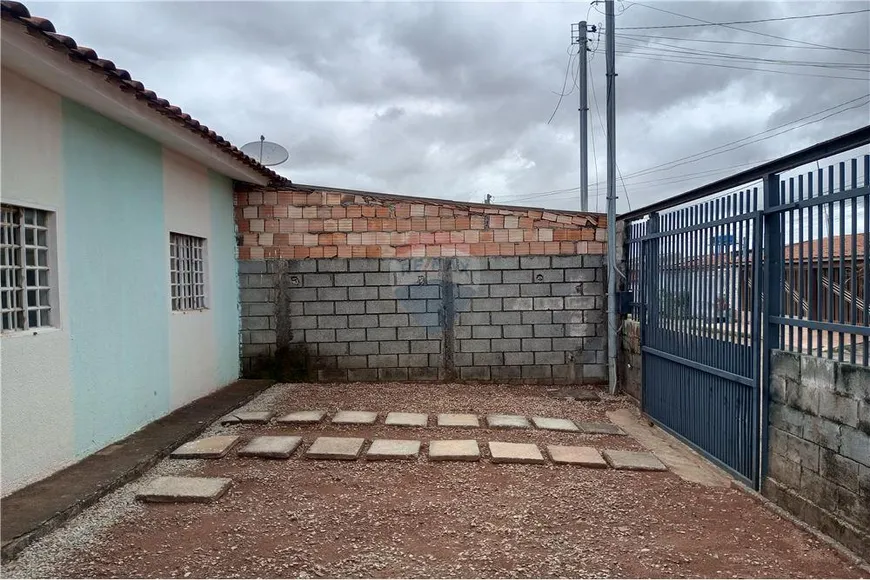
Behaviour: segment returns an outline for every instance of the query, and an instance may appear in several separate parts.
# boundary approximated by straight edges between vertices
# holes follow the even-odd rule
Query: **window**
[[[198,310],[206,308],[205,281],[205,239],[192,236],[174,233],[170,233],[170,262],[172,311]]]
[[[8,205],[1,205],[0,210],[0,275],[0,300],[2,304],[2,332],[8,332],[47,327],[51,325],[50,284],[48,226],[48,212],[34,209]]]

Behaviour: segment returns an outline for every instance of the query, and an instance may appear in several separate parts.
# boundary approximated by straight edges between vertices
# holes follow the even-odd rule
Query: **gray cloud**
[[[301,2],[135,3],[35,3],[31,12],[49,18],[63,31],[129,70],[133,76],[239,145],[263,135],[291,150],[290,162],[277,169],[295,181],[447,198],[479,200],[491,192],[497,201],[576,209],[577,191],[532,197],[528,194],[578,186],[577,92],[565,97],[551,124],[547,125],[565,75],[571,23],[587,15],[590,23],[603,24],[603,8],[573,3],[357,3]],[[690,58],[673,50],[707,51],[780,60],[863,64],[863,71],[717,60],[713,63],[822,75],[867,78],[868,55],[841,51],[652,39],[628,35],[653,35],[707,40],[787,44],[778,40],[717,27],[622,31],[626,27],[693,23],[643,6],[625,4],[618,18],[618,162],[635,207],[726,175],[712,170],[771,158],[868,123],[868,107],[856,109],[768,140],[667,171],[633,176],[636,171],[706,150],[869,93],[870,82],[800,76],[663,61]],[[744,20],[857,9],[863,2],[657,2],[652,6],[713,21]],[[849,16],[748,25],[752,30],[834,46],[870,49],[868,13]],[[590,67],[602,121],[605,95],[604,39],[591,34],[595,50]],[[605,142],[594,101],[588,122],[593,129],[597,162],[590,167],[590,182],[605,180]],[[620,211],[628,208],[620,187]]]

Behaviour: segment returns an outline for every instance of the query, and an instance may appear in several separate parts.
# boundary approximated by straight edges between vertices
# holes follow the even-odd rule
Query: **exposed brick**
[[[398,354],[389,354],[385,355],[381,354],[382,355],[368,355],[368,364],[370,368],[379,368],[398,367]]]
[[[552,351],[552,340],[549,338],[528,338],[526,339],[522,339],[522,350],[527,351]]]
[[[502,311],[502,300],[499,298],[476,298],[471,300],[473,311]]]
[[[377,323],[367,329],[367,339],[371,341],[383,341],[396,340],[397,335],[396,328],[392,327],[383,328],[377,327]]]
[[[560,297],[543,297],[539,298],[534,298],[533,307],[536,310],[560,310],[564,308],[564,299]]]
[[[522,324],[551,324],[553,319],[553,313],[549,311],[540,311],[533,310],[522,313]]]
[[[361,301],[343,301],[335,303],[335,314],[345,315],[346,314],[365,314],[365,302]]]
[[[321,343],[317,345],[317,352],[319,356],[337,356],[342,358],[349,354],[348,343],[344,342],[336,342],[332,343]]]
[[[549,269],[551,266],[551,259],[547,256],[524,256],[520,258],[520,267],[523,269]]]
[[[352,287],[348,288],[348,300],[374,300],[378,298],[378,288],[366,286],[364,287]]]
[[[532,298],[504,298],[502,301],[502,306],[503,310],[509,311],[513,310],[520,311],[532,310]]]
[[[304,314],[309,316],[314,315],[330,315],[335,313],[335,304],[332,302],[314,301],[312,302],[307,302],[303,304],[303,310]]]
[[[490,313],[491,323],[495,325],[510,325],[521,324],[521,312],[513,311],[507,312],[494,312]]]
[[[552,367],[549,365],[526,365],[521,367],[522,377],[525,378],[531,378],[544,379],[552,377]]]
[[[383,381],[405,381],[409,380],[409,369],[405,368],[378,368],[378,380]]]
[[[559,338],[563,337],[565,332],[564,325],[560,324],[538,324],[533,326],[534,332],[534,337],[539,338],[552,338],[554,337]]]
[[[376,341],[366,341],[362,342],[349,342],[349,354],[353,355],[357,355],[380,354],[380,342]]]
[[[536,283],[534,284],[524,284],[520,285],[520,295],[523,297],[543,297],[550,296],[551,293],[550,284],[542,284]]]
[[[439,353],[441,349],[441,345],[440,341],[430,340],[421,341],[416,340],[410,342],[411,353],[415,354],[430,353]]]

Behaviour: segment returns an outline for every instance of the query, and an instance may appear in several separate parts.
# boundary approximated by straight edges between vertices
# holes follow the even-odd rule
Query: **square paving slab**
[[[603,454],[609,464],[616,469],[627,470],[650,471],[666,471],[667,469],[656,456],[651,453],[647,452],[612,450],[605,450]]]
[[[610,423],[576,423],[581,432],[588,434],[624,435],[625,433],[622,429],[617,426]]]
[[[227,424],[246,423],[263,424],[268,422],[275,414],[271,411],[243,411],[229,414],[222,419],[222,423]]]
[[[188,442],[182,445],[170,454],[172,458],[191,459],[212,459],[221,458],[240,440],[240,436],[216,436],[208,437]]]
[[[532,417],[532,421],[536,427],[540,429],[562,431],[570,431],[574,432],[579,431],[578,427],[574,423],[574,422],[568,419],[555,418],[537,417]]]
[[[373,460],[408,459],[414,459],[418,457],[420,449],[420,441],[414,440],[397,440],[375,439],[366,454],[366,459]]]
[[[439,414],[437,417],[437,427],[461,427],[470,428],[479,427],[479,420],[477,416],[472,414],[456,414],[449,413],[445,414]]]
[[[567,464],[595,468],[607,468],[607,463],[598,451],[591,447],[573,446],[548,445],[547,449],[552,461],[556,464]]]
[[[318,437],[305,453],[305,458],[316,459],[349,460],[354,460],[358,458],[364,444],[365,440],[361,438],[323,437]]]
[[[374,424],[377,418],[377,413],[364,411],[339,411],[333,416],[332,421],[333,424]]]
[[[148,502],[189,502],[208,503],[217,499],[225,493],[231,484],[231,480],[226,478],[185,477],[164,476],[156,478],[141,488],[136,495],[136,500]]]
[[[386,417],[384,425],[412,427],[426,427],[428,422],[428,415],[423,413],[390,412]]]
[[[477,461],[481,458],[477,440],[440,440],[429,442],[429,459],[432,461]]]
[[[526,417],[522,416],[512,415],[492,414],[487,416],[487,423],[490,428],[530,428],[531,425]]]
[[[289,458],[296,449],[302,443],[302,438],[298,436],[259,436],[253,438],[250,442],[238,451],[237,455],[243,457],[256,457],[280,459],[284,459]]]
[[[511,463],[534,464],[542,464],[546,462],[539,449],[535,444],[498,442],[489,442],[489,447],[491,455],[491,459],[493,463]]]
[[[326,415],[326,411],[318,410],[314,410],[312,411],[296,411],[283,416],[275,420],[279,423],[300,424],[315,424],[321,422]]]

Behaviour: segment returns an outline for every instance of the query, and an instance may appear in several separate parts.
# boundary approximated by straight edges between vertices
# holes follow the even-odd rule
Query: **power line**
[[[574,87],[567,93],[564,92],[567,85],[568,76],[571,68],[572,61],[575,55],[571,49],[571,45],[569,45],[569,58],[566,67],[565,76],[563,82],[563,86],[559,94],[559,99],[553,112],[547,122],[548,126],[555,116],[559,108],[564,97],[572,93],[574,89]]]
[[[673,40],[692,42],[738,45],[757,46],[805,50],[831,50],[830,48],[821,46],[794,46],[772,43],[763,43],[745,42],[729,40],[701,39],[697,38],[680,37],[653,35],[634,34],[628,34],[616,35],[631,38],[645,38]],[[870,48],[861,54],[870,54]],[[854,49],[857,51],[864,51],[864,49]]]
[[[702,24],[671,25],[649,26],[625,27],[619,27],[624,30],[672,29],[675,28],[691,28],[715,25],[753,24],[758,23],[782,21],[805,19],[845,15],[870,12],[870,9],[859,10],[829,13],[783,17],[763,19],[725,22],[706,22]],[[635,3],[649,8],[653,7],[637,2]]]
[[[782,124],[728,143],[665,163],[649,167],[630,174],[633,176],[643,175],[659,171],[665,171],[671,169],[673,164],[686,160],[693,159],[693,158],[725,148],[786,127],[825,113],[870,97],[870,93],[858,97],[828,108]]]
[[[622,38],[621,43],[636,43],[634,44],[623,44],[622,48],[640,48],[653,51],[658,51],[665,55],[676,55],[695,58],[713,58],[726,61],[738,61],[759,62],[772,65],[795,66],[801,66],[850,70],[860,72],[867,72],[870,67],[870,63],[814,61],[771,59],[745,55],[690,48],[666,43],[630,38]]]
[[[709,25],[721,26],[733,30],[789,42],[830,49],[863,54],[867,53],[862,50],[858,50],[850,48],[836,47],[800,40],[764,33],[748,29],[735,27],[727,23],[717,23],[663,9],[640,2],[633,3],[649,9],[676,16],[699,22]]]
[[[850,80],[866,82],[870,79],[864,78],[833,75],[826,75],[769,69],[722,64],[714,61],[710,62],[698,60],[684,60],[661,58],[654,58],[662,55],[648,55],[631,51],[626,51],[622,50],[617,52],[623,56],[628,57],[654,61],[708,66],[713,67],[761,72],[818,78]]]

